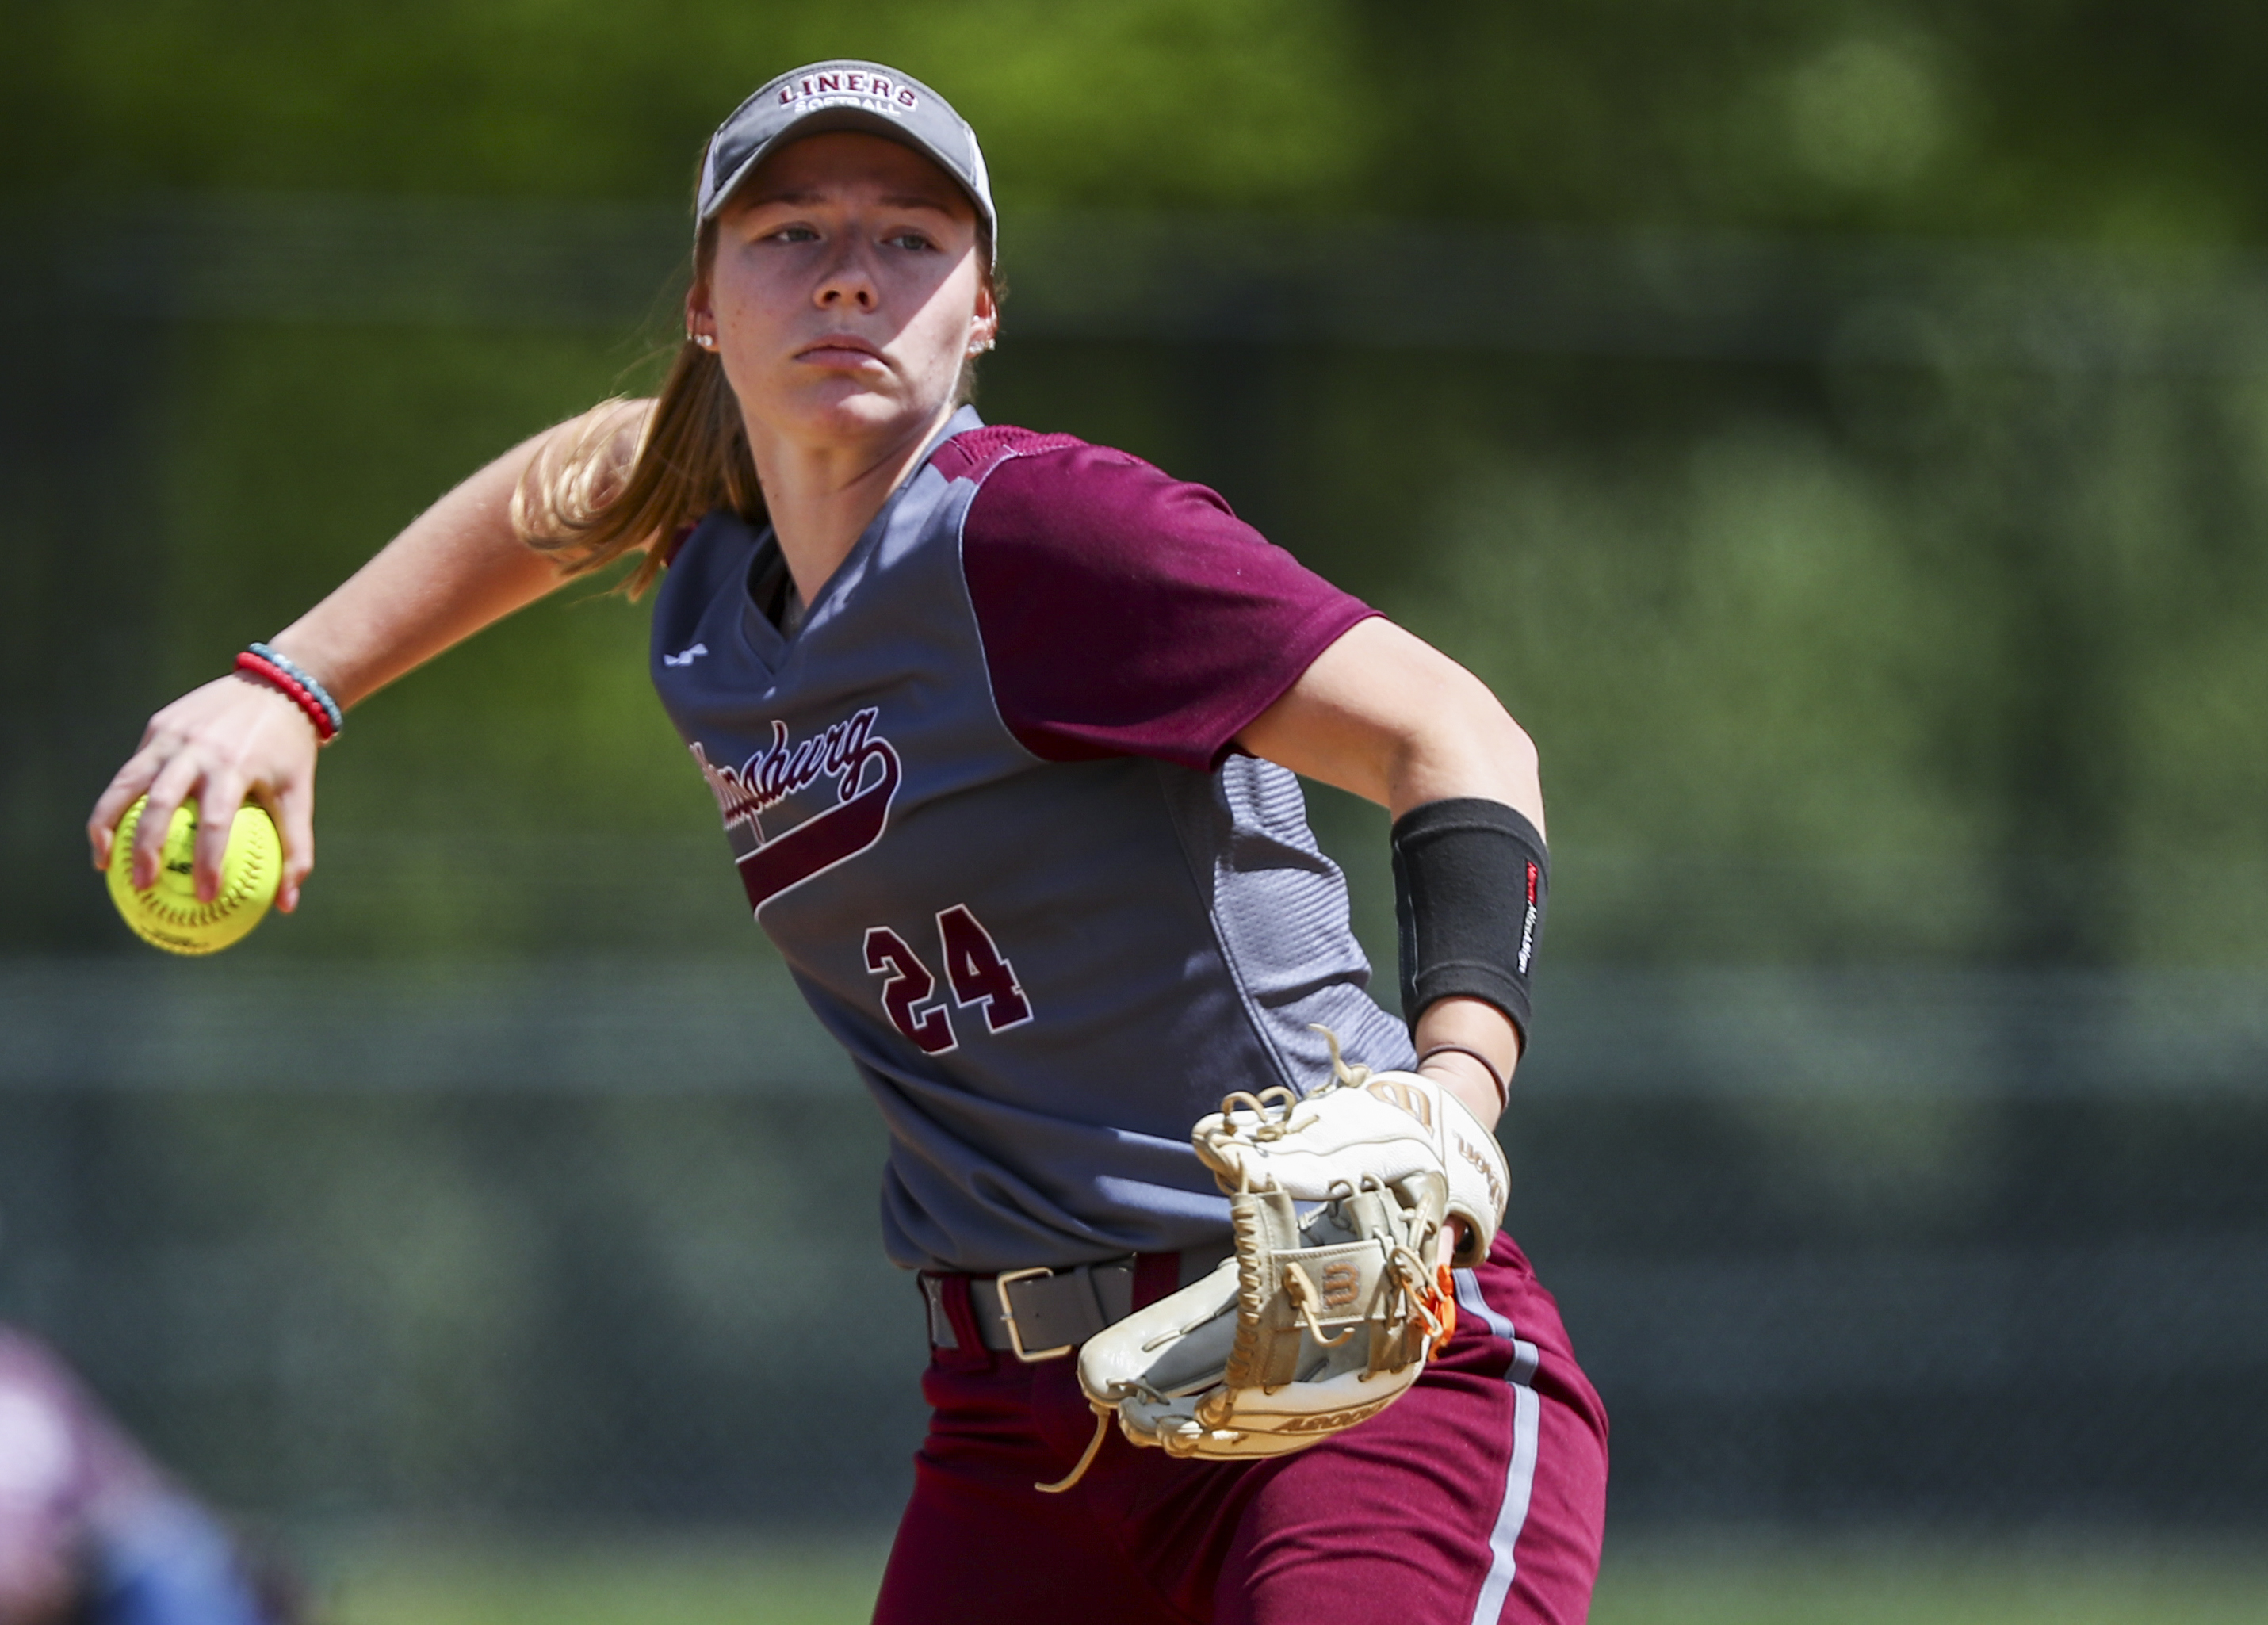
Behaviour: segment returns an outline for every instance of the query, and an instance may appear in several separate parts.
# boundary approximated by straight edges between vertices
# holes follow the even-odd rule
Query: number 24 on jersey
[[[965,905],[954,905],[936,915],[939,953],[954,1004],[963,1010],[980,1006],[987,1029],[996,1033],[1029,1022],[1034,1013],[1009,962],[1000,954],[990,933]],[[938,980],[906,940],[889,927],[875,926],[865,934],[865,961],[870,972],[885,977],[881,989],[883,1011],[895,1027],[925,1053],[940,1055],[956,1048],[959,1041],[944,1001],[937,997]]]

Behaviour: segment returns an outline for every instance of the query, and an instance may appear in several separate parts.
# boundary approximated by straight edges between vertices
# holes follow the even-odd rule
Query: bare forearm
[[[1412,1037],[1420,1056],[1447,1043],[1462,1047],[1441,1051],[1423,1062],[1420,1070],[1452,1091],[1484,1126],[1494,1127],[1506,1104],[1488,1070],[1462,1049],[1476,1050],[1507,1084],[1520,1057],[1518,1033],[1504,1012],[1484,1000],[1462,996],[1440,999],[1424,1011]]]
[[[519,540],[508,517],[512,491],[543,438],[540,436],[504,454],[451,490],[332,593],[271,640],[279,650],[320,678],[342,705],[350,706],[491,622],[544,595],[561,583],[556,564]]]
[[[562,579],[555,565],[517,538],[509,515],[512,490],[544,438],[539,436],[495,460],[444,496],[320,604],[272,640],[280,651],[315,675],[342,704],[350,705],[487,624],[550,591]],[[153,716],[136,751],[115,774],[91,812],[87,829],[95,864],[108,864],[119,818],[137,797],[148,794],[148,812],[136,828],[130,879],[137,888],[155,880],[159,845],[175,807],[194,798],[202,812],[193,870],[199,897],[213,897],[232,815],[246,796],[257,799],[276,820],[284,848],[278,906],[291,911],[313,862],[313,794],[317,756],[315,731],[291,700],[264,683],[227,674],[181,696]]]

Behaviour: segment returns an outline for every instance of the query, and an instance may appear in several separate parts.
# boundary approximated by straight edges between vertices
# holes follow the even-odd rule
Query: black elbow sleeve
[[[1481,998],[1504,1011],[1527,1040],[1531,1014],[1530,974],[1543,920],[1548,886],[1549,858],[1541,835],[1528,820],[1509,805],[1483,798],[1461,798],[1429,803],[1413,809],[1394,822],[1391,839],[1398,929],[1401,994],[1405,1018],[1413,1033],[1425,1008],[1445,996],[1462,996]]]

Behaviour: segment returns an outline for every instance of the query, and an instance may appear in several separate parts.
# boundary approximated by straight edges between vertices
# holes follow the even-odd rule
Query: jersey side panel
[[[1319,849],[1307,821],[1304,797],[1296,776],[1271,762],[1236,754],[1199,784],[1167,776],[1164,785],[1189,861],[1207,895],[1210,917],[1248,1020],[1269,1045],[1279,1081],[1301,1092],[1329,1077],[1329,1049],[1317,1026],[1332,1031],[1348,1060],[1383,1070],[1414,1066],[1416,1055],[1403,1021],[1381,1009],[1367,992],[1373,968],[1352,930],[1343,872]]]

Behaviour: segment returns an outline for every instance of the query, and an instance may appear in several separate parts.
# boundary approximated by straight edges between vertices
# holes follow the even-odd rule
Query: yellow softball
[[[267,812],[254,804],[240,807],[233,821],[223,864],[220,890],[210,903],[197,901],[191,868],[199,816],[193,802],[176,809],[162,848],[158,875],[150,889],[138,891],[130,885],[131,849],[135,831],[146,805],[146,796],[132,805],[118,825],[107,878],[110,897],[129,927],[144,940],[162,949],[188,956],[211,953],[238,942],[256,926],[273,903],[281,878],[282,857],[279,837]]]

